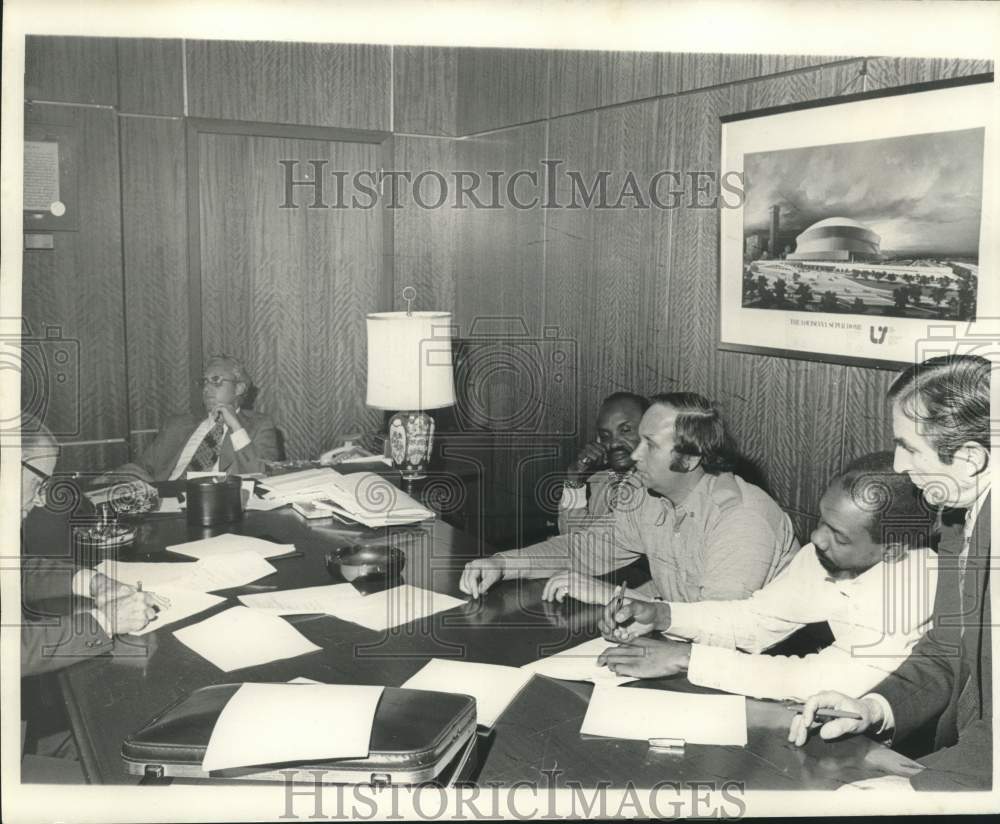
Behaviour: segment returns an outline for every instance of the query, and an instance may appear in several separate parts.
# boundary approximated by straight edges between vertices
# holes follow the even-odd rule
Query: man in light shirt
[[[915,790],[986,790],[992,786],[992,699],[990,589],[990,362],[978,356],[943,356],[912,366],[899,375],[890,389],[896,470],[909,476],[933,505],[965,508],[967,512],[962,544],[941,548],[933,626],[902,665],[860,700],[830,689],[810,697],[802,714],[793,720],[788,739],[799,746],[804,744],[818,708],[831,708],[856,713],[861,719],[837,719],[823,724],[819,734],[824,740],[870,731],[902,740],[928,722],[936,722],[933,751],[918,760],[924,768],[908,779]]]
[[[67,561],[22,556],[22,602],[27,605],[48,599],[72,597],[74,609],[52,621],[51,616],[43,620],[25,619],[21,629],[21,677],[50,672],[111,650],[112,636],[141,630],[155,615],[158,608],[168,605],[166,600],[149,592],[139,592],[90,569],[77,569]],[[36,422],[29,434],[22,429],[22,521],[35,506],[44,506],[44,478],[54,472],[59,451],[58,443],[45,427]],[[51,547],[53,553],[63,552],[65,547]]]
[[[856,696],[863,695],[903,661],[930,624],[935,572],[930,542],[935,520],[920,500],[918,491],[905,477],[892,472],[892,452],[882,452],[860,458],[831,481],[819,504],[821,516],[810,540],[776,579],[745,600],[690,603],[626,603],[616,615],[613,603],[606,608],[602,629],[609,639],[626,642],[606,650],[598,660],[617,674],[641,677],[665,677],[686,671],[691,683],[755,697],[802,700],[826,684]],[[820,652],[800,657],[760,654],[809,623],[828,622],[835,641]],[[645,634],[653,629],[696,642],[692,644]],[[632,617],[634,623],[619,626]]]
[[[214,355],[207,362],[201,382],[204,416],[189,413],[170,418],[138,460],[118,468],[113,474],[133,476],[147,482],[165,481],[183,478],[188,471],[217,471],[240,475],[264,472],[265,461],[281,460],[277,431],[273,422],[267,416],[244,407],[252,382],[244,366],[239,360],[227,355]]]
[[[630,595],[683,601],[744,599],[776,576],[800,549],[788,517],[764,491],[732,474],[721,413],[715,404],[695,393],[672,393],[654,396],[639,425],[640,442],[631,456],[636,461],[634,495],[619,497],[609,524],[601,523],[521,549],[507,551],[467,563],[460,582],[460,589],[478,598],[500,580],[514,578],[548,578],[542,593],[544,599],[562,601],[566,596],[588,603],[607,603],[615,587],[598,577],[628,565],[644,554],[648,559],[652,581]]]

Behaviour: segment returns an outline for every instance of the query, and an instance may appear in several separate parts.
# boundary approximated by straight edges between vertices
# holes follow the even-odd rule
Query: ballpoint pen
[[[626,589],[625,583],[623,581],[616,590],[613,600],[614,608],[612,618],[617,626],[617,620],[615,617],[620,610],[622,609],[624,601],[624,596]]]

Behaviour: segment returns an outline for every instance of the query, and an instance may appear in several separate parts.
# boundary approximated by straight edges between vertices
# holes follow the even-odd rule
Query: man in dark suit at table
[[[687,602],[744,599],[777,576],[800,548],[788,517],[767,493],[731,473],[724,425],[718,407],[697,393],[673,393],[654,396],[639,425],[640,442],[631,455],[636,462],[634,494],[619,497],[607,521],[524,548],[506,551],[467,564],[459,587],[476,597],[502,579],[548,577],[542,598],[561,601],[567,596],[588,603],[607,603],[615,588],[597,577],[624,567],[644,554],[649,560],[652,581],[637,590],[628,590],[629,597]]]
[[[898,669],[858,701],[831,690],[810,697],[801,716],[795,717],[788,738],[798,745],[804,744],[818,708],[830,708],[857,713],[861,720],[841,719],[826,722],[820,729],[821,738],[831,739],[872,729],[901,740],[928,722],[936,721],[934,751],[920,760],[924,768],[909,779],[916,790],[986,790],[992,786],[992,707],[990,590],[990,361],[974,356],[944,356],[905,369],[890,388],[896,471],[906,473],[933,504],[967,509],[963,541],[954,546],[941,545],[933,626]]]
[[[187,471],[217,471],[240,475],[264,472],[265,462],[281,459],[277,429],[272,420],[265,415],[246,408],[245,404],[252,382],[243,364],[235,358],[227,355],[213,355],[207,362],[201,382],[205,417],[189,413],[173,417],[166,422],[154,440],[143,452],[139,459],[116,469],[113,474],[129,474],[148,482],[182,479]]]
[[[91,569],[78,568],[68,561],[21,555],[22,601],[29,613],[21,624],[21,677],[55,671],[84,659],[110,651],[113,635],[129,633],[145,626],[165,601],[152,593],[138,592]],[[21,516],[23,521],[33,508],[45,505],[45,477],[53,475],[59,452],[58,442],[43,425],[36,421],[27,430],[23,425],[21,439],[22,487]],[[71,599],[71,608],[59,615],[37,620],[29,606],[50,599],[66,600]],[[68,547],[48,547],[51,554],[64,553]]]

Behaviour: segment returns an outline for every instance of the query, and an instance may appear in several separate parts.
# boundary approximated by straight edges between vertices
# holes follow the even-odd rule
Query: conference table
[[[562,604],[542,602],[543,580],[501,582],[478,600],[469,600],[457,587],[464,563],[492,552],[479,539],[436,519],[409,526],[372,529],[339,525],[333,520],[306,520],[286,506],[273,511],[248,511],[241,522],[211,529],[187,525],[185,514],[152,514],[139,519],[134,545],[116,551],[119,560],[180,561],[166,547],[226,532],[262,537],[296,545],[296,557],[272,559],[276,572],[255,584],[287,589],[342,582],[326,565],[327,552],[350,544],[388,542],[401,548],[407,557],[401,578],[408,584],[466,599],[465,605],[381,633],[328,616],[293,616],[286,619],[321,651],[227,673],[220,670],[176,639],[172,632],[235,605],[235,596],[262,590],[248,587],[222,592],[228,602],[147,635],[116,639],[114,653],[87,660],[60,671],[59,683],[89,782],[133,785],[142,779],[128,773],[121,757],[122,741],[162,710],[199,686],[238,682],[285,682],[300,676],[327,683],[399,686],[434,657],[519,666],[596,637],[600,608],[567,599]],[[474,781],[482,785],[530,782],[549,787],[553,779],[589,787],[653,787],[659,782],[740,782],[749,790],[834,789],[845,783],[886,774],[877,765],[889,749],[865,737],[825,743],[814,735],[803,749],[785,741],[791,713],[780,703],[747,699],[748,742],[745,747],[689,745],[680,753],[652,749],[643,741],[581,737],[580,729],[592,688],[590,683],[562,681],[536,675],[512,702],[488,735],[480,735]],[[617,688],[626,703],[633,688],[708,692],[678,677],[633,682]]]

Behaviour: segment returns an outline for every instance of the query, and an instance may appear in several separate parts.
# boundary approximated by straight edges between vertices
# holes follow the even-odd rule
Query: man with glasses
[[[243,407],[252,382],[240,360],[227,355],[213,355],[207,362],[201,383],[204,417],[193,414],[180,415],[169,419],[138,460],[120,467],[114,474],[130,474],[148,482],[182,479],[188,471],[214,471],[244,474],[264,472],[264,463],[281,459],[277,431],[271,418]]]

